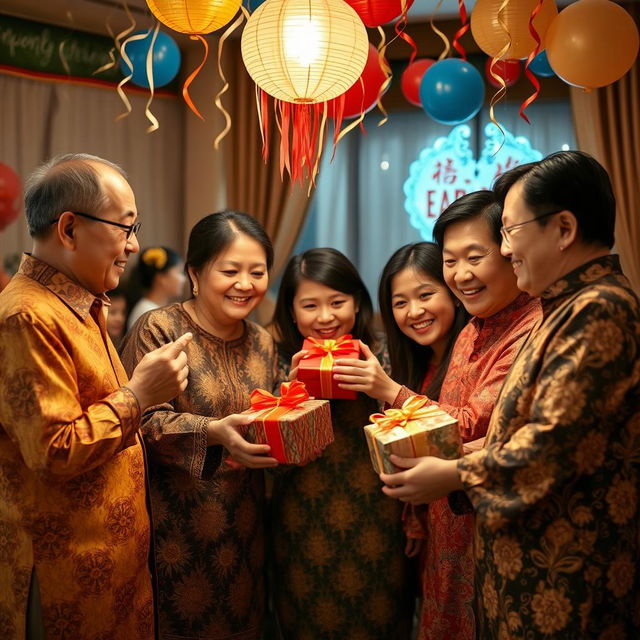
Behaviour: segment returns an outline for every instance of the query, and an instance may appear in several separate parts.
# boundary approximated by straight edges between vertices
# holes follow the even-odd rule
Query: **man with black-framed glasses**
[[[104,292],[116,288],[131,253],[139,251],[136,234],[140,227],[134,195],[122,169],[107,160],[84,154],[70,154],[49,160],[28,178],[25,194],[25,212],[33,244],[33,253],[24,255],[18,272],[0,296],[0,555],[6,567],[0,574],[0,608],[12,637],[150,639],[154,636],[151,581],[147,563],[149,544],[149,520],[146,509],[144,456],[138,431],[142,412],[150,406],[169,401],[187,386],[188,369],[185,349],[192,336],[188,334],[146,355],[128,379],[106,330],[106,313],[109,302]]]

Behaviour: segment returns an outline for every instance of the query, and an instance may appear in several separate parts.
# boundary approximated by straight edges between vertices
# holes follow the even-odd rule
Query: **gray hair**
[[[30,235],[35,238],[46,236],[54,220],[65,211],[78,211],[96,215],[108,205],[108,198],[103,192],[99,177],[94,165],[101,164],[109,167],[127,179],[127,175],[121,167],[107,160],[93,155],[81,153],[71,153],[56,156],[35,169],[25,183],[25,211]]]

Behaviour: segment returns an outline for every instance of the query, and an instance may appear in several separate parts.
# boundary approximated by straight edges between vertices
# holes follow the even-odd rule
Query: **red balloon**
[[[421,107],[422,105],[419,94],[420,84],[423,76],[427,69],[436,62],[432,59],[424,58],[426,59],[417,59],[405,69],[401,77],[401,90],[407,101],[415,106]]]
[[[494,66],[493,73],[499,76],[504,80],[507,87],[509,87],[516,83],[521,73],[521,65],[519,60],[508,60],[498,60]],[[491,74],[490,68],[493,58],[489,57],[486,62],[485,67],[485,74],[490,84],[497,88],[501,88],[501,85]]]
[[[16,173],[7,165],[0,162],[0,228],[3,228],[17,217],[20,209],[21,184],[20,179]]]
[[[361,18],[364,24],[368,27],[376,27],[388,23],[401,15],[403,9],[401,0],[345,0],[356,12]],[[413,4],[413,0],[406,0],[405,5],[406,11]]]
[[[371,110],[375,106],[381,88],[386,79],[386,75],[380,66],[378,51],[374,45],[370,44],[368,54],[364,69],[360,77],[362,81],[358,80],[343,94],[345,98],[343,118],[347,119],[356,117]],[[328,115],[334,119],[337,115],[339,97],[328,101]]]

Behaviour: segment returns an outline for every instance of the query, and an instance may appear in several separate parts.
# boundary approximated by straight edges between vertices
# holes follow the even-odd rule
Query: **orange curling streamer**
[[[529,119],[524,112],[528,106],[536,100],[540,91],[540,83],[536,76],[532,72],[529,67],[534,57],[540,52],[541,46],[541,39],[534,25],[534,20],[542,8],[543,0],[539,0],[536,6],[532,11],[529,21],[529,30],[536,43],[536,45],[529,55],[525,67],[525,73],[528,79],[534,87],[534,93],[524,100],[519,110],[519,115],[529,124],[531,124]]]
[[[194,114],[202,120],[204,121],[204,118],[196,107],[191,99],[188,89],[191,84],[203,67],[208,57],[208,45],[205,39],[199,34],[190,35],[190,39],[196,41],[200,41],[204,48],[204,55],[202,60],[198,67],[188,76],[184,83],[182,91],[183,98],[186,103]]]
[[[471,28],[467,20],[467,14],[464,0],[459,0],[459,9],[462,27],[455,33],[453,40],[453,46],[458,52],[463,60],[467,60],[466,52],[463,46],[459,42],[460,38]]]

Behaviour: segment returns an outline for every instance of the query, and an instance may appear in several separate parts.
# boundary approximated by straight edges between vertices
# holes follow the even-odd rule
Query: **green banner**
[[[94,71],[110,61],[109,53],[114,45],[113,40],[107,37],[76,31],[71,29],[33,22],[0,14],[0,64],[21,69],[47,74],[97,79],[104,81],[118,83],[123,77],[117,65],[94,76]]]

